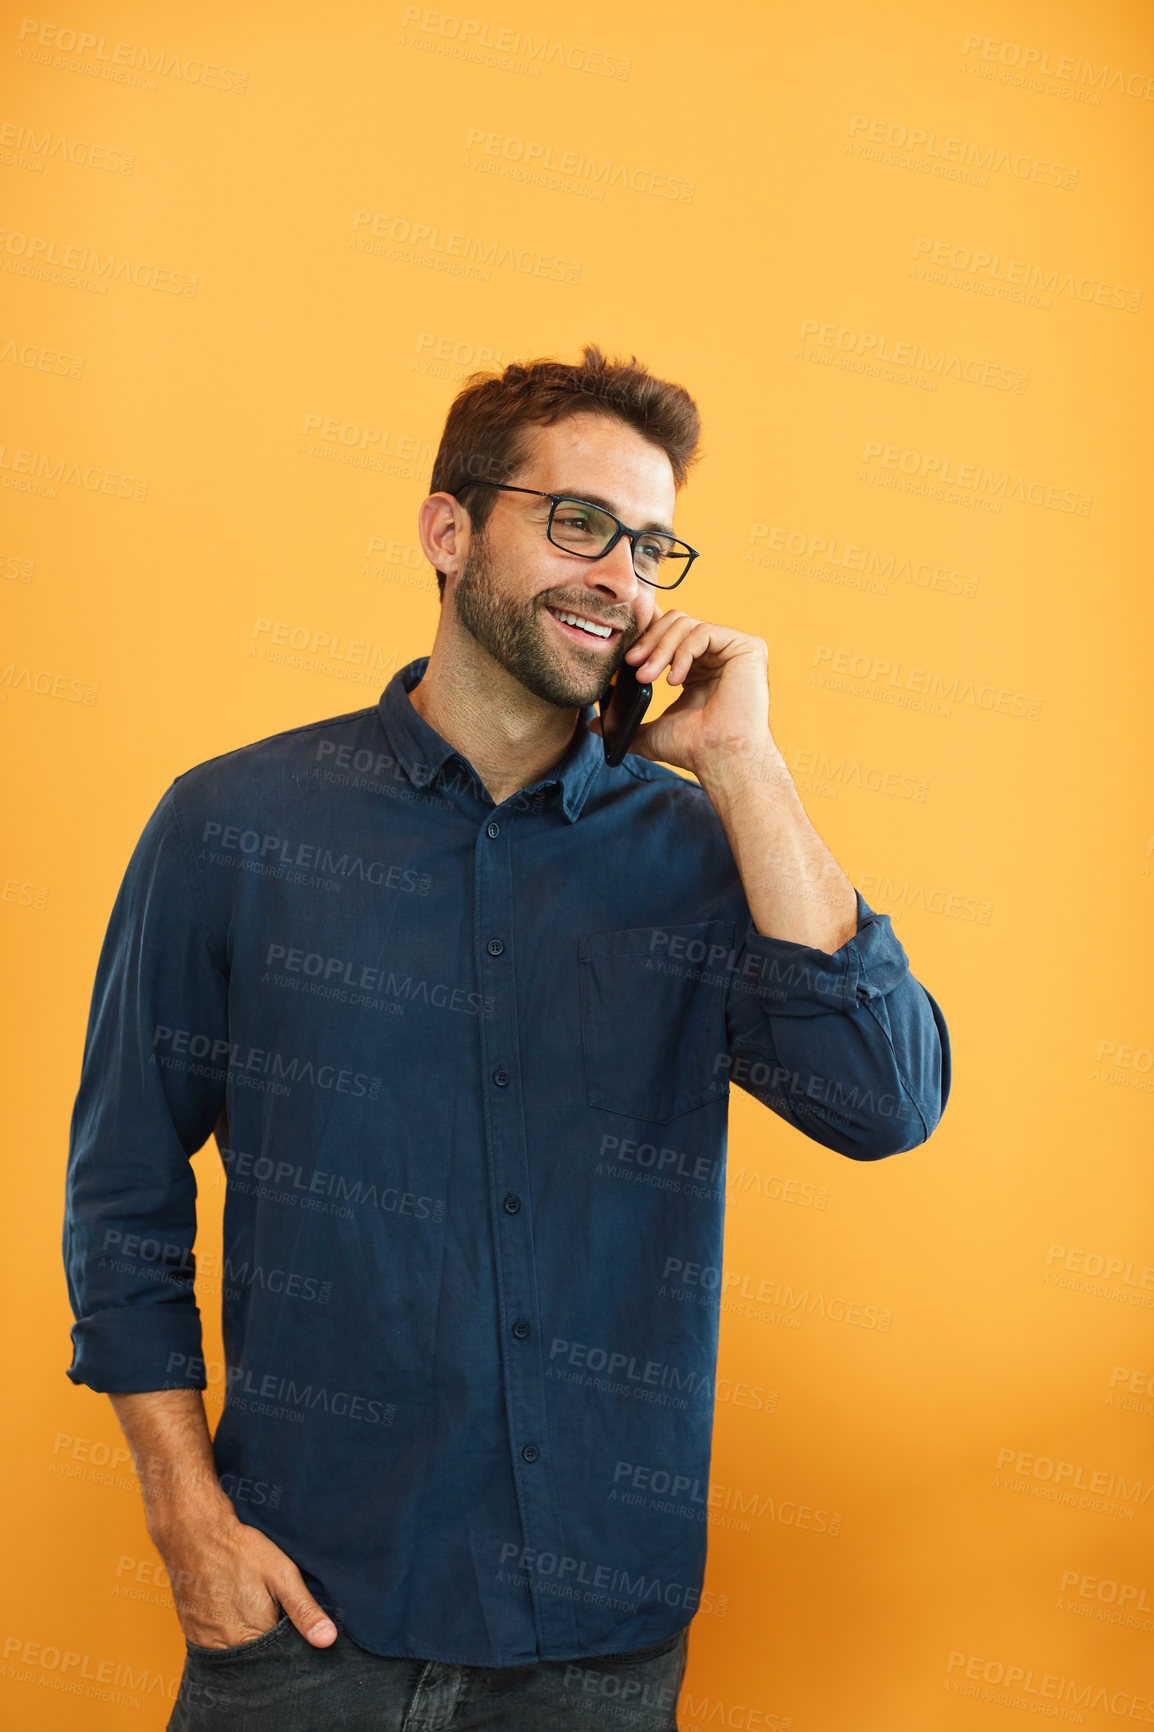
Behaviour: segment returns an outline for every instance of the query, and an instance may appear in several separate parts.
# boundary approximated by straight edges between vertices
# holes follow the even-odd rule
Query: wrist
[[[743,739],[714,744],[690,768],[710,796],[722,797],[741,792],[752,786],[764,787],[777,793],[794,787],[785,759],[769,734],[757,739]]]
[[[234,1523],[238,1520],[231,1502],[220,1486],[214,1468],[183,1468],[173,1463],[163,1463],[154,1477],[141,1474],[141,1487],[149,1533],[158,1547],[194,1532],[204,1533]]]

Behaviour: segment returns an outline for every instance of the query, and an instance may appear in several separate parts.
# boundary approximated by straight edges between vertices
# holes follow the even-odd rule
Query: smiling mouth
[[[570,639],[581,642],[591,648],[609,647],[620,634],[622,628],[609,622],[581,614],[573,610],[559,609],[547,606],[545,610]]]

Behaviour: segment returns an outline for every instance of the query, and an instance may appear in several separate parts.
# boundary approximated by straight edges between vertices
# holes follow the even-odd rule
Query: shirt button
[[[536,1461],[539,1457],[540,1452],[537,1446],[530,1444],[526,1444],[521,1451],[522,1456],[525,1461],[531,1463]]]
[[[504,950],[504,943],[496,937],[488,941],[487,948],[489,954],[495,957],[500,956]]]
[[[521,1199],[515,1194],[510,1193],[505,1196],[503,1200],[503,1206],[506,1212],[513,1214],[519,1212],[521,1205]]]
[[[510,1081],[508,1072],[502,1069],[498,1069],[493,1074],[493,1081],[499,1087],[506,1087]]]
[[[490,822],[486,828],[486,833],[490,839],[494,839],[498,837],[500,833],[500,825],[496,822]]]
[[[531,1334],[531,1325],[525,1320],[518,1320],[512,1326],[512,1332],[517,1339],[526,1339]]]

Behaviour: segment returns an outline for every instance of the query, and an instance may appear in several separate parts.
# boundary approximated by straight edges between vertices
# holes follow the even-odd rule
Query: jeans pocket
[[[239,1643],[220,1647],[209,1647],[196,1644],[185,1638],[185,1646],[189,1655],[198,1659],[221,1660],[235,1659],[262,1652],[289,1629],[294,1628],[287,1612],[282,1611],[276,1623],[256,1637]]]
[[[243,1726],[247,1732],[294,1732],[317,1725],[300,1706],[318,1653],[297,1632],[286,1612],[282,1614],[275,1625],[251,1640],[215,1649],[186,1641],[185,1663],[167,1732],[220,1732],[224,1729]]]

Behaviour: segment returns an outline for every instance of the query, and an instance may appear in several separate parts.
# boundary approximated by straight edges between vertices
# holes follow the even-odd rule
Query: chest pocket
[[[727,1047],[724,1012],[727,963],[733,945],[733,922],[710,921],[695,924],[636,928],[580,936],[578,953],[583,1053],[588,1103],[593,1107],[662,1124],[728,1093]]]

